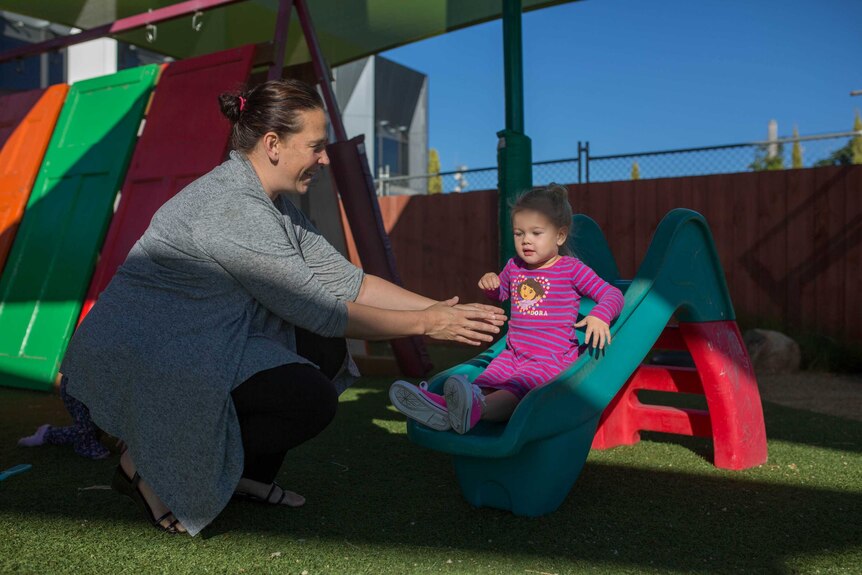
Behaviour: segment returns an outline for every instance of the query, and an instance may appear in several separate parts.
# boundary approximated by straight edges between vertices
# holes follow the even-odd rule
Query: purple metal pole
[[[19,58],[39,54],[111,35],[115,35],[144,27],[150,24],[155,24],[179,18],[200,11],[204,11],[241,2],[247,0],[187,0],[173,5],[121,19],[114,22],[83,31],[81,33],[56,38],[43,42],[20,47],[0,53],[0,63]]]
[[[293,4],[293,0],[280,0],[273,44],[273,62],[269,69],[268,76],[268,80],[276,80],[281,79],[284,65],[284,58],[287,38]]]
[[[382,219],[367,158],[364,151],[363,136],[358,136],[348,141],[338,106],[332,89],[330,72],[320,48],[307,6],[306,0],[294,0],[299,20],[311,57],[313,66],[325,101],[336,142],[327,146],[327,151],[332,161],[331,169],[364,269],[368,272],[400,285],[394,255]],[[420,377],[428,373],[433,367],[421,336],[395,339],[390,342],[400,369],[407,376]]]
[[[312,62],[329,114],[331,123],[337,142],[347,141],[346,133],[332,88],[330,71],[327,65],[319,45],[309,11],[305,0],[294,0],[301,27],[311,56]]]

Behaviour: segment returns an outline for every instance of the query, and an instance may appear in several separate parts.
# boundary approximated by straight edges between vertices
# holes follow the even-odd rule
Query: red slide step
[[[762,464],[767,460],[766,434],[760,398],[751,363],[735,321],[680,323],[678,329],[667,329],[655,346],[664,349],[687,349],[694,360],[695,368],[657,366],[641,366],[623,387],[602,415],[592,446],[598,450],[621,445],[631,445],[639,441],[641,430],[691,436],[712,437],[714,446],[714,464],[720,468],[739,470]],[[705,395],[708,411],[642,404],[636,395],[639,389]]]

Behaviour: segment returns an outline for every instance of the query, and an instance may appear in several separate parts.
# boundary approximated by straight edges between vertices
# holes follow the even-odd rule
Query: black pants
[[[243,477],[264,483],[272,483],[276,477],[288,450],[318,435],[333,419],[337,410],[338,395],[331,381],[342,364],[346,353],[346,341],[339,338],[324,338],[297,328],[297,353],[320,366],[319,370],[304,364],[287,364],[259,372],[242,383],[231,393],[238,416],[245,455]]]

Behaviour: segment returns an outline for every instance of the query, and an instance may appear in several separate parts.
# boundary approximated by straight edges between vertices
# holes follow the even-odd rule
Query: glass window
[[[400,175],[402,174],[400,163],[400,144],[397,140],[383,136],[382,141],[382,151],[381,160],[383,166],[389,166],[389,172],[391,176]]]

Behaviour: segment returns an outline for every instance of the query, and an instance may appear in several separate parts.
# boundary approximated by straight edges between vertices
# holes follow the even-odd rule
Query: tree
[[[755,153],[755,159],[748,167],[753,171],[768,171],[785,169],[783,156],[784,150],[783,143],[767,144],[760,145]],[[776,150],[774,155],[770,155],[769,148],[774,146]]]
[[[773,119],[768,123],[768,141],[757,148],[754,161],[749,165],[749,169],[756,171],[762,171],[781,170],[785,168],[784,163],[784,150],[783,143],[778,142],[778,123]]]
[[[792,168],[803,168],[802,149],[799,140],[798,128],[794,126],[793,134],[794,140],[792,150]]]
[[[853,130],[858,133],[844,146],[833,152],[826,158],[819,161],[814,164],[815,167],[830,166],[843,166],[855,164],[862,164],[862,135],[858,135],[862,129],[862,119],[857,111],[855,118]]]
[[[640,178],[640,171],[638,163],[636,161],[632,163],[631,175],[631,179],[634,180],[639,180]]]
[[[862,120],[858,111],[857,110],[855,117],[853,129],[857,134],[852,139],[850,144],[851,150],[851,160],[852,164],[857,165],[862,164]]]
[[[436,149],[432,148],[429,150],[428,173],[432,175],[428,179],[428,194],[438,194],[442,193],[442,178],[438,175],[440,172],[440,164],[439,155]]]
[[[832,166],[837,166],[852,165],[852,157],[849,141],[848,144],[830,154],[827,158],[820,160],[814,164],[815,167]]]

